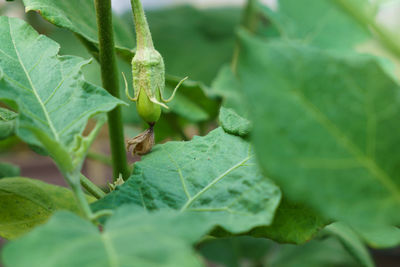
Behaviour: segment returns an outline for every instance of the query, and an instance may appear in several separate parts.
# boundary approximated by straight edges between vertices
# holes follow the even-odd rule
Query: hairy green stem
[[[91,220],[93,216],[91,209],[87,200],[85,194],[82,189],[80,183],[80,176],[79,178],[80,173],[76,171],[72,172],[63,173],[66,180],[74,194],[77,201],[82,211],[86,218]]]
[[[80,174],[80,184],[93,196],[98,199],[102,198],[106,196],[106,193],[103,191],[96,185],[86,177],[82,174]]]
[[[138,50],[148,48],[154,48],[154,47],[151,35],[145,14],[141,3],[140,0],[131,0],[131,4],[134,17],[134,22],[136,31],[137,45],[136,49]]]
[[[119,90],[119,86],[118,73],[115,56],[112,22],[111,0],[95,0],[96,13],[99,39],[99,56],[101,68],[101,74],[103,87],[111,94],[120,99]],[[113,177],[115,181],[121,173],[125,180],[129,177],[129,169],[128,169],[124,139],[121,108],[117,107],[108,113],[108,122],[113,168]]]

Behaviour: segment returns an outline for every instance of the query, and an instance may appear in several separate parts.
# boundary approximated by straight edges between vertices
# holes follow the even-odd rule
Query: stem
[[[131,4],[134,18],[134,22],[136,31],[137,46],[137,50],[141,50],[147,48],[154,48],[154,47],[151,35],[149,28],[142,5],[140,1],[141,0],[131,0]]]
[[[93,216],[93,214],[87,200],[85,195],[80,185],[80,183],[79,172],[74,171],[76,172],[70,173],[64,173],[64,175],[65,179],[74,193],[74,194],[79,205],[83,213],[87,219],[91,219]]]
[[[100,199],[106,196],[105,192],[103,191],[91,181],[86,177],[82,174],[80,174],[80,183],[90,194],[98,199]]]
[[[115,97],[120,98],[119,91],[119,82],[117,73],[118,73],[115,56],[112,22],[111,0],[95,0],[96,13],[99,39],[99,56],[101,68],[101,74],[103,87],[112,95]],[[129,169],[128,169],[124,139],[122,119],[121,108],[117,107],[108,113],[108,122],[113,168],[113,177],[115,181],[121,173],[124,179],[129,178]]]
[[[99,218],[107,216],[112,216],[114,212],[112,211],[114,210],[103,210],[96,212],[92,217],[92,221],[97,221]]]
[[[394,34],[389,31],[383,26],[376,22],[375,18],[369,15],[362,11],[359,11],[359,8],[350,3],[346,0],[336,0],[335,2],[342,8],[350,15],[358,21],[362,26],[371,28],[378,38],[381,44],[395,56],[400,59],[400,41]]]

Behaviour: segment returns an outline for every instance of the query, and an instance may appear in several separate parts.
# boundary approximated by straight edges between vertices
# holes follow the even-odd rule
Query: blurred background
[[[146,10],[155,45],[165,59],[167,71],[171,78],[188,76],[197,83],[189,83],[190,95],[183,89],[177,96],[178,101],[171,103],[171,112],[164,113],[156,128],[156,142],[160,143],[172,140],[189,140],[195,135],[203,135],[217,126],[216,120],[220,99],[211,92],[211,88],[220,68],[231,61],[235,40],[235,29],[241,21],[241,8],[245,1],[241,0],[141,0]],[[35,178],[54,184],[66,186],[65,182],[54,164],[48,157],[38,154],[15,136],[0,142],[0,161],[14,164],[20,168],[19,172],[21,176]],[[274,249],[274,244],[268,241],[242,237],[234,240],[226,239],[212,243],[205,243],[198,248],[210,258],[210,266],[226,266],[211,263],[227,255],[234,255],[229,266],[251,266],[265,266],[262,259]],[[60,54],[76,55],[87,59],[93,57],[71,32],[55,27],[33,12],[25,13],[21,1],[8,2],[0,0],[0,14],[25,19],[39,32],[48,36],[60,44]],[[111,174],[107,128],[104,127],[92,148],[83,168],[83,173],[97,184],[107,189],[107,182],[112,180]],[[384,1],[376,19],[400,35],[400,1]],[[136,113],[135,105],[131,103],[130,107],[124,108],[125,138],[134,137],[146,128]],[[113,8],[115,12],[124,23],[126,32],[134,34],[129,0],[113,0]],[[372,251],[378,266],[400,266],[399,248],[390,250]],[[320,255],[318,250],[323,248],[311,241],[301,252],[288,245],[281,257],[290,257],[297,253],[309,258],[319,255],[315,260],[327,256],[323,250]],[[98,63],[94,61],[82,71],[88,81],[101,86],[100,72]],[[338,259],[343,256],[343,249],[334,242],[326,239],[326,246],[332,249],[333,253],[328,258],[337,259],[332,266],[354,266]],[[361,46],[359,51],[370,51],[390,57],[372,41]],[[124,72],[131,80],[129,63],[118,58],[119,70]],[[262,0],[272,9],[278,9],[278,4],[275,0]],[[256,250],[245,249],[255,244],[263,249]],[[139,159],[129,156],[130,164]],[[123,88],[122,74],[119,87]],[[290,266],[312,266],[310,265],[295,265]],[[236,254],[241,248],[242,254]],[[136,45],[132,41],[131,48]],[[88,130],[92,126],[89,122]]]

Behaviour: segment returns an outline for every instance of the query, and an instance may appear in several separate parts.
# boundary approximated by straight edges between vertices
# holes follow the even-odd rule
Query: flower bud
[[[165,103],[172,101],[178,88],[187,78],[182,79],[175,88],[171,96],[167,99],[164,98],[163,94],[165,86],[165,68],[163,59],[159,52],[154,47],[150,31],[148,25],[140,0],[131,0],[133,14],[137,40],[136,53],[132,60],[133,85],[135,92],[135,96],[132,98],[129,94],[126,80],[124,75],[125,82],[126,94],[129,99],[133,101],[137,101],[137,110],[139,115],[148,123],[152,126],[158,120],[161,114],[161,106],[167,109],[169,108]]]

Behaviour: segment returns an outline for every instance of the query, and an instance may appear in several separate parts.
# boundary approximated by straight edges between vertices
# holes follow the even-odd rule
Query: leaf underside
[[[20,177],[13,177],[0,179],[0,215],[1,219],[0,228],[0,236],[9,239],[13,239],[31,230],[35,227],[45,222],[58,210],[68,210],[80,214],[80,210],[72,191],[65,188],[53,185],[47,184],[38,180]],[[88,201],[94,201],[94,198],[88,196]]]

